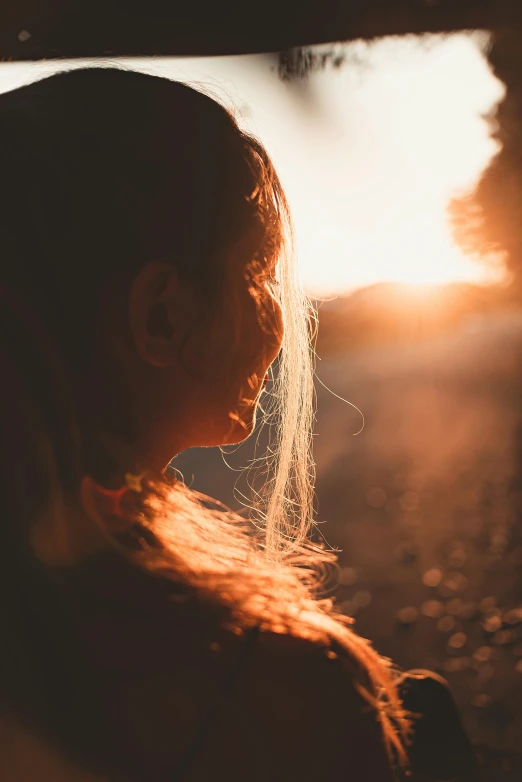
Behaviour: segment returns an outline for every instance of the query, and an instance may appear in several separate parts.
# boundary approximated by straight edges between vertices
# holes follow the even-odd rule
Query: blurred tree
[[[450,206],[450,214],[456,240],[463,249],[470,254],[487,260],[503,254],[506,267],[512,278],[513,289],[518,296],[522,290],[522,27],[497,30],[489,54],[489,60],[496,76],[507,86],[507,92],[494,117],[490,117],[494,137],[502,146],[482,175],[474,191],[453,201]]]
[[[297,47],[281,51],[278,56],[278,75],[284,81],[293,81],[306,78],[309,74],[324,69],[329,66],[338,68],[345,64],[347,56],[346,44],[335,44],[326,46],[306,47]]]

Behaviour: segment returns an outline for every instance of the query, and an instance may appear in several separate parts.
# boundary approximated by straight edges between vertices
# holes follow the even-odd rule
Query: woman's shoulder
[[[360,782],[391,782],[393,776],[376,710],[361,696],[353,676],[355,666],[325,645],[287,634],[259,632],[242,669],[230,698],[225,703],[200,757],[196,779],[203,779],[213,763],[232,764],[236,753],[238,763],[250,764],[249,779],[253,782],[270,778],[310,780],[323,779],[356,779]]]
[[[244,768],[251,782],[275,778],[313,780],[335,775],[338,780],[354,778],[361,782],[389,782],[393,779],[376,710],[362,697],[356,685],[355,665],[348,655],[336,654],[328,646],[286,633],[265,632],[254,628],[238,634],[224,624],[219,610],[184,593],[123,565],[117,577],[110,561],[99,563],[95,583],[89,574],[87,589],[84,574],[75,574],[77,598],[83,606],[83,629],[109,685],[114,719],[128,737],[137,765],[155,769],[155,779],[172,778],[180,762],[189,768],[187,780],[207,779],[218,768],[226,769],[230,782],[245,778]],[[92,599],[92,588],[102,597],[112,593],[112,599]],[[110,590],[105,580],[116,583]]]
[[[261,632],[252,629],[240,637],[231,631],[221,630],[219,649],[215,646],[215,668],[202,669],[196,660],[161,667],[129,681],[120,693],[120,713],[133,744],[137,764],[154,770],[154,779],[182,778],[196,782],[218,776],[234,782],[248,778],[250,782],[264,782],[268,779],[298,779],[303,782],[321,779],[355,779],[359,782],[392,782],[393,776],[376,712],[359,693],[347,668],[339,658],[329,657],[325,647],[294,636]]]

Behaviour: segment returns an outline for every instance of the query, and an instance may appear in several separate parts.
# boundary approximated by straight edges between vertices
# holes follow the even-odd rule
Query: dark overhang
[[[3,2],[0,11],[0,58],[7,60],[33,60],[45,58],[66,58],[116,56],[191,56],[274,52],[305,45],[386,35],[484,28],[488,29],[522,25],[522,0],[299,0],[187,0],[183,3],[171,0],[11,0]]]

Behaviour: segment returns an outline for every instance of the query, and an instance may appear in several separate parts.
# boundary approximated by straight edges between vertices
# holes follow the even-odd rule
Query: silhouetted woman
[[[182,83],[114,68],[90,68],[60,73],[0,96],[0,309],[2,534],[0,552],[1,645],[0,777],[11,782],[72,782],[76,780],[346,780],[390,782],[405,764],[406,721],[391,667],[335,613],[331,601],[316,599],[322,569],[334,556],[306,541],[312,522],[310,435],[312,380],[309,334],[312,312],[296,281],[287,204],[275,172],[262,146],[239,129],[233,117],[215,101]],[[256,491],[248,520],[193,492],[165,468],[182,449],[241,442],[252,432],[268,369],[279,353],[278,370],[265,410],[273,435],[263,481]]]

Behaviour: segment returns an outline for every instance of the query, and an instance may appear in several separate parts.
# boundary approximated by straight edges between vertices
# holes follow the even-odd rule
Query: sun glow
[[[358,41],[351,45],[362,65],[312,76],[312,87],[321,98],[323,112],[308,129],[306,165],[293,167],[285,179],[294,211],[304,282],[313,293],[328,295],[380,281],[428,284],[440,284],[456,281],[483,282],[497,280],[501,272],[467,257],[455,246],[448,219],[447,205],[453,196],[471,188],[497,149],[484,118],[503,96],[503,85],[493,77],[482,52],[486,39],[482,36],[456,35],[445,37],[386,39],[369,45]]]

